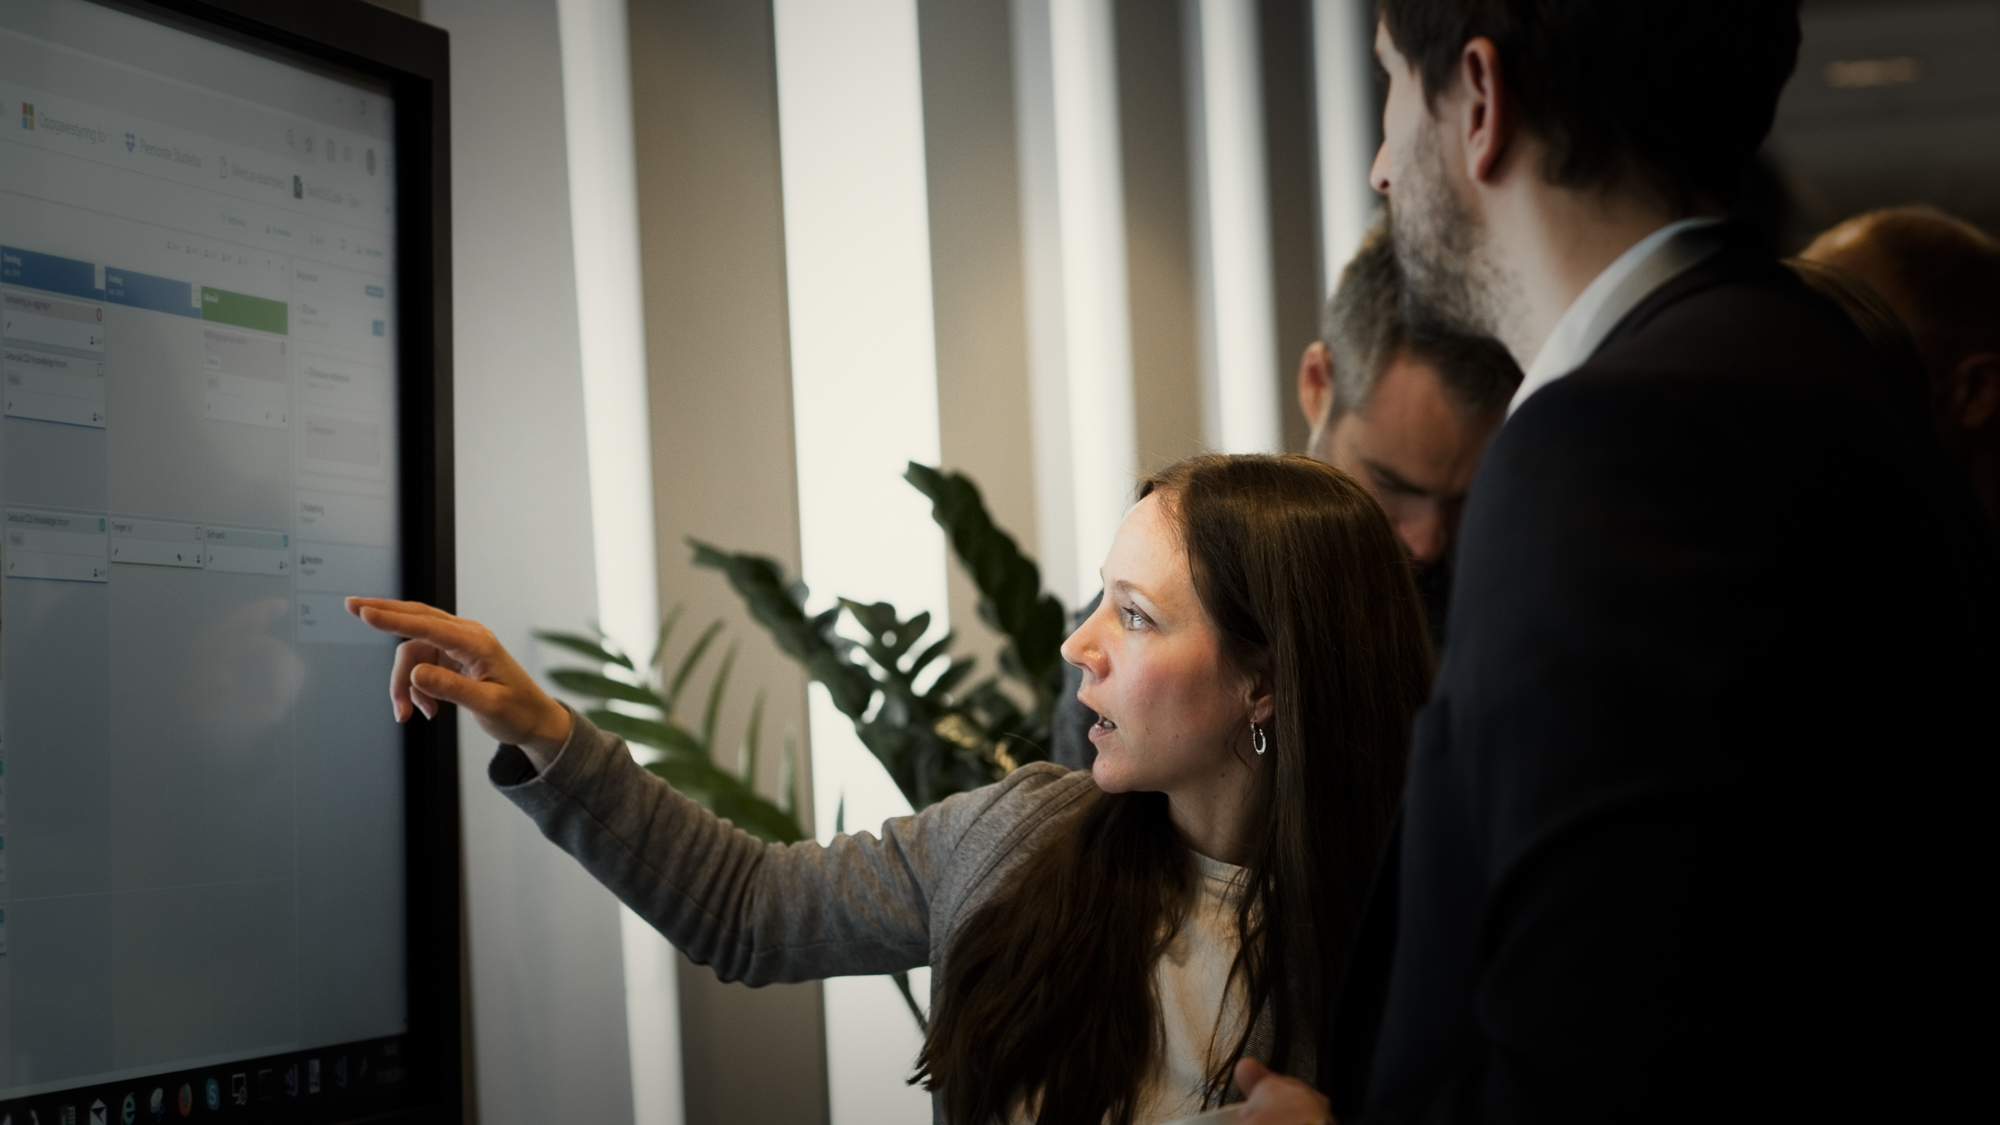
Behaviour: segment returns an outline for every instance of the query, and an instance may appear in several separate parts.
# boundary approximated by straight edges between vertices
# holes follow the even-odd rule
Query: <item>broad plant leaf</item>
[[[976,663],[972,658],[962,658],[951,663],[935,682],[930,690],[934,693],[949,694],[974,670]],[[920,663],[928,664],[930,660],[926,659]]]
[[[826,687],[836,707],[852,718],[866,712],[876,688],[867,670],[849,659],[847,643],[833,632],[839,607],[808,618],[803,609],[806,592],[802,583],[786,581],[781,567],[772,559],[748,554],[728,553],[691,538],[695,564],[721,570],[756,619],[785,653],[801,663],[809,676]]]
[[[904,478],[933,502],[932,516],[951,541],[955,554],[971,575],[981,595],[978,610],[983,621],[1009,639],[1001,658],[1002,669],[1034,691],[1037,715],[1046,723],[1051,716],[1062,679],[1061,645],[1068,633],[1068,616],[1058,600],[1042,591],[1039,567],[1020,551],[1016,541],[994,523],[975,485],[968,477],[910,462]]]

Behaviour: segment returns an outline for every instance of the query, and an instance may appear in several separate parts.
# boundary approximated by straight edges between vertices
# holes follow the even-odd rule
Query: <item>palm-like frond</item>
[[[654,656],[643,674],[603,636],[540,632],[535,635],[549,643],[597,662],[599,668],[567,667],[550,670],[549,678],[562,689],[596,703],[584,712],[599,728],[660,754],[644,767],[718,815],[766,842],[792,843],[808,837],[799,821],[794,787],[796,743],[788,737],[782,752],[779,801],[773,802],[755,789],[763,700],[760,692],[733,773],[717,764],[717,731],[737,649],[732,645],[725,653],[709,686],[699,729],[690,728],[676,715],[675,704],[725,627],[719,619],[702,631],[680,657],[663,691],[655,679],[665,666],[668,645],[683,610],[677,605],[663,620]],[[628,706],[620,709],[608,705],[614,701]]]
[[[932,514],[980,591],[979,616],[1006,638],[996,673],[965,687],[976,667],[972,658],[952,656],[956,636],[949,631],[924,643],[933,620],[926,611],[904,619],[892,603],[843,600],[816,614],[806,613],[807,589],[772,558],[726,551],[691,539],[695,564],[720,570],[778,647],[821,684],[915,809],[989,783],[1020,763],[1046,758],[1050,724],[1061,683],[1060,649],[1069,619],[1060,602],[1042,590],[1039,569],[993,521],[971,479],[911,462],[904,478],[932,501]],[[599,703],[586,713],[603,729],[660,753],[646,768],[704,806],[761,839],[782,844],[802,840],[796,740],[788,733],[782,743],[775,802],[755,791],[765,696],[758,693],[733,770],[724,768],[716,755],[717,729],[738,649],[732,643],[714,667],[697,728],[681,720],[681,701],[725,628],[719,619],[694,637],[667,674],[669,647],[683,611],[678,605],[663,618],[654,652],[644,672],[597,629],[591,635],[538,633],[543,640],[584,658],[595,666],[554,669],[549,677],[564,690]],[[893,975],[920,1029],[926,1022],[905,974]],[[859,642],[837,631],[843,616],[859,629]],[[844,796],[834,813],[834,831],[845,832]]]

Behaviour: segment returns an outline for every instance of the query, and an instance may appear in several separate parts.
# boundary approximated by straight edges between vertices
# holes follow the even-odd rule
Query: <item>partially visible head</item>
[[[1914,401],[1926,404],[1929,400],[1929,380],[1915,340],[1901,316],[1868,280],[1850,269],[1819,260],[1797,257],[1784,261],[1808,287],[1832,300],[1850,319]]]
[[[1410,330],[1401,313],[1403,283],[1393,241],[1385,227],[1377,226],[1345,269],[1322,315],[1321,341],[1309,346],[1301,360],[1298,395],[1311,429],[1307,452],[1353,476],[1382,504],[1410,556],[1421,565],[1433,564],[1450,550],[1465,496],[1484,449],[1520,381],[1521,371],[1508,351],[1494,340],[1435,329]]]
[[[1865,279],[1907,325],[1929,376],[1934,421],[1947,448],[1961,455],[1969,444],[2000,432],[2000,245],[1976,227],[1928,207],[1902,207],[1872,212],[1853,218],[1820,235],[1802,254],[1804,259],[1849,270]]]
[[[1491,253],[1485,221],[1473,201],[1472,184],[1507,176],[1528,176],[1583,195],[1643,197],[1678,215],[1721,209],[1731,204],[1774,118],[1778,97],[1794,66],[1800,35],[1796,0],[1379,0],[1377,53],[1389,82],[1384,144],[1374,172],[1376,186],[1390,195],[1414,311],[1459,330],[1493,336],[1515,299],[1506,271]]]

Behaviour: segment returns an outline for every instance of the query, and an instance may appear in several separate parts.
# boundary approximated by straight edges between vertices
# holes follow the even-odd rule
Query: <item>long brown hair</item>
[[[1410,565],[1383,511],[1354,481],[1320,462],[1297,456],[1202,456],[1181,462],[1144,481],[1140,496],[1158,493],[1179,525],[1196,592],[1236,670],[1268,669],[1276,700],[1270,738],[1269,817],[1248,868],[1238,914],[1240,973],[1251,1024],[1267,1008],[1277,1033],[1270,1062],[1296,1065],[1297,1029],[1315,1026],[1332,1002],[1404,775],[1411,717],[1430,689],[1432,658]],[[1176,837],[1163,793],[1099,794],[960,928],[947,955],[917,1077],[942,1097],[946,1119],[964,1125],[1004,1119],[1023,1098],[1038,1103],[1037,1125],[1130,1125],[1163,1036],[1152,982],[1153,966],[1189,912],[1195,882],[1191,858]],[[1208,1088],[1219,1097],[1248,1039],[1248,1029]]]

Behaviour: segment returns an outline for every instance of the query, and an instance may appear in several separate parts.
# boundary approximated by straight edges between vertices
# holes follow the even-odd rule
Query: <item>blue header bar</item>
[[[104,301],[107,295],[97,282],[97,268],[93,263],[63,258],[12,247],[0,246],[0,280],[40,290],[91,300]]]
[[[198,318],[202,316],[198,291],[189,282],[157,277],[122,269],[107,269],[105,298],[108,302],[169,314]]]
[[[98,287],[99,268],[96,264],[0,245],[0,281],[55,293],[193,318],[202,317],[198,290],[189,282],[153,276],[125,269],[107,268],[102,271],[104,286]]]

